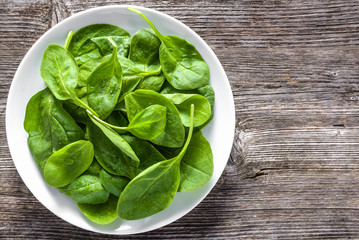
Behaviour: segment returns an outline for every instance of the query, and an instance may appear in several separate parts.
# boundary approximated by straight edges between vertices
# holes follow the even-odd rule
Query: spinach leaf
[[[96,176],[90,175],[82,175],[73,181],[68,185],[64,187],[58,188],[59,191],[69,197],[76,202],[79,203],[97,204],[106,202],[109,197],[109,193],[101,184],[100,178]]]
[[[101,58],[102,56],[99,49],[95,49],[91,51],[82,55],[75,57],[76,63],[79,65],[77,66],[81,66],[89,61]]]
[[[102,167],[95,158],[94,158],[90,166],[83,174],[84,175],[93,175],[99,177],[100,175],[101,170],[103,169]]]
[[[137,169],[139,164],[139,160],[129,144],[119,135],[115,132],[99,123],[95,119],[87,124],[87,133],[91,142],[94,146],[94,153],[97,160],[105,170],[112,174],[116,175],[125,176],[131,179],[137,174]]]
[[[203,96],[207,99],[210,104],[211,108],[211,114],[209,118],[206,123],[203,124],[199,127],[201,128],[205,127],[213,118],[214,114],[214,108],[215,94],[213,89],[209,84],[199,88],[191,90],[178,90],[176,89],[171,85],[167,82],[165,82],[161,91],[162,94],[184,93],[187,94],[199,94]]]
[[[55,44],[50,44],[45,51],[41,64],[40,72],[43,79],[56,98],[60,100],[70,100],[74,101],[77,105],[87,109],[97,116],[97,113],[85,103],[77,97],[75,89],[77,85],[78,81],[78,68],[74,58],[67,50],[60,46]]]
[[[209,67],[195,47],[190,43],[188,41],[177,36],[163,36],[143,13],[130,7],[128,9],[141,15],[148,23],[161,41],[161,45],[159,49],[159,57],[161,64],[162,70],[166,78],[176,89],[185,90],[198,88],[208,84],[210,77],[210,72]]]
[[[165,81],[165,78],[162,72],[161,74],[150,76],[144,78],[140,81],[135,89],[139,89],[152,90],[156,92],[159,92],[162,86]]]
[[[188,111],[188,110],[193,103],[196,107],[196,109],[194,115],[194,127],[196,127],[200,126],[206,122],[209,118],[211,115],[211,108],[210,104],[206,98],[198,94],[188,94],[176,93],[174,94],[164,94],[164,96],[171,100],[174,104],[178,110],[180,114],[182,122],[184,126],[189,127],[190,123],[190,117]]]
[[[116,43],[117,47],[117,54],[121,56],[126,57],[128,54],[128,50],[129,52],[131,38],[128,36],[111,36],[111,39]],[[112,53],[113,51],[114,46],[108,41],[107,36],[105,37],[101,36],[103,37],[97,37],[91,38],[92,41],[96,43],[102,54],[104,56]]]
[[[166,159],[152,144],[147,141],[131,136],[127,135],[122,136],[131,146],[140,160],[140,164],[137,171],[141,172],[152,165],[158,162],[166,160]]]
[[[141,139],[150,140],[156,137],[163,132],[166,124],[166,107],[159,105],[151,105],[140,112],[132,119],[127,127],[115,126],[104,121],[94,116],[91,117],[96,120],[96,121],[103,124],[103,125],[116,130],[125,130],[130,132],[134,135]]]
[[[121,92],[119,101],[122,101],[125,95],[133,91],[136,87],[144,78],[149,77],[160,74],[161,70],[160,66],[156,69],[149,71],[142,70],[139,65],[124,57],[119,57],[119,59],[121,66],[123,70],[123,86]]]
[[[157,137],[150,140],[152,142],[158,145],[170,147],[179,147],[183,145],[184,139],[185,134],[183,125],[182,125],[180,116],[178,111],[171,101],[162,95],[153,91],[149,90],[137,90],[125,96],[125,102],[127,115],[130,122],[137,114],[146,108],[152,105],[158,104],[166,107],[167,111],[166,115],[167,119],[165,128],[161,134]]]
[[[100,175],[101,182],[102,184],[105,188],[108,191],[112,194],[118,197],[120,196],[123,190],[130,180],[128,178],[124,177],[111,175],[111,174],[104,170],[101,170]]]
[[[210,180],[212,176],[214,168],[213,163],[213,157],[211,147],[209,143],[203,135],[201,131],[196,131],[193,135],[186,152],[184,155],[180,165],[181,179],[180,185],[178,191],[181,192],[192,191],[202,186]]]
[[[60,100],[64,100],[73,99],[73,96],[75,96],[75,87],[77,86],[78,72],[78,68],[75,60],[72,56],[67,50],[60,46],[55,44],[50,44],[45,51],[42,59],[40,72],[43,79],[56,98]]]
[[[93,145],[88,141],[83,140],[79,140],[64,147],[52,154],[47,161],[44,170],[44,178],[47,183],[51,186],[56,187],[61,187],[66,185],[70,183],[88,169],[92,162],[94,155]]]
[[[193,126],[194,104],[191,107],[191,120],[190,129],[185,143],[180,153],[175,157],[171,159],[159,162],[149,167],[134,178],[130,182],[125,188],[120,196],[117,207],[119,217],[128,220],[134,220],[147,217],[157,213],[168,207],[172,201],[178,189],[180,182],[180,164],[183,157],[191,140],[193,130]]]
[[[27,104],[24,123],[24,128],[29,135],[28,140],[28,145],[31,153],[39,168],[41,173],[43,174],[43,170],[47,160],[51,154],[70,143],[84,138],[84,133],[69,114],[63,108],[60,101],[54,97],[50,90],[47,88],[40,91],[33,96]]]
[[[114,221],[118,217],[116,208],[117,206],[118,197],[116,197],[112,195],[110,195],[108,199],[105,203],[98,204],[94,204],[78,203],[77,205],[81,212],[88,218],[92,221],[99,224],[108,224]]]
[[[161,69],[159,58],[159,49],[161,42],[156,35],[152,29],[141,29],[132,36],[131,42],[131,46],[129,55],[129,59],[134,63],[142,70],[147,72],[156,71],[157,69]],[[159,75],[147,76],[142,79],[137,85],[136,89],[145,89],[152,90],[158,93],[165,79],[164,75],[162,73]]]
[[[130,34],[125,30],[117,26],[109,24],[92,24],[94,25],[89,25],[82,28],[75,32],[69,45],[68,49],[71,54],[76,58],[80,57],[83,55],[88,54],[94,51],[100,52],[99,51],[98,45],[91,39],[99,37],[113,37],[115,36],[130,37]],[[100,56],[96,55],[95,54],[95,58],[101,57],[101,53]],[[89,56],[86,60],[92,59]],[[86,61],[81,61],[84,62]]]
[[[87,80],[87,97],[89,105],[98,114],[100,118],[105,119],[113,110],[116,104],[121,90],[122,78],[122,70],[121,66],[118,61],[117,54],[117,47],[113,41],[109,38],[108,40],[114,44],[114,47],[112,55],[110,59],[106,60],[96,67],[89,76]]]

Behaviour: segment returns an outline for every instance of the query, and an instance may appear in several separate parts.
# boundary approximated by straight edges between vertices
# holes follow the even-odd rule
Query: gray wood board
[[[2,0],[0,4],[0,199],[0,239],[109,239],[113,238],[126,239],[338,239],[359,238],[359,66],[359,1],[332,0],[328,1],[295,1],[237,0],[131,1],[80,1],[15,1]],[[222,177],[207,198],[186,216],[167,226],[147,233],[130,236],[116,237],[92,233],[73,226],[56,217],[36,200],[23,183],[14,166],[7,145],[5,129],[5,112],[7,96],[13,76],[21,60],[35,41],[53,25],[71,15],[86,9],[111,4],[136,4],[156,9],[172,16],[185,23],[200,35],[216,53],[230,80],[236,107],[236,131],[231,156]]]

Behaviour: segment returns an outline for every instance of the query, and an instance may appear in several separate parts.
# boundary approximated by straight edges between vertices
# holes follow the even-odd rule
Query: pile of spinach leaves
[[[131,37],[127,31],[117,26],[106,24],[94,24],[68,34],[64,47],[51,43],[44,52],[40,72],[48,87],[35,94],[27,104],[24,127],[28,134],[28,146],[46,182],[76,202],[80,210],[91,220],[100,224],[110,223],[118,217],[128,220],[141,219],[157,213],[168,207],[178,191],[183,192],[195,190],[209,181],[213,172],[213,158],[210,144],[201,133],[201,129],[210,122],[213,116],[214,92],[209,83],[210,74],[208,66],[194,46],[186,40],[175,36],[163,36],[154,26],[145,15],[137,10],[130,8],[128,9],[139,14],[149,23],[151,29],[141,29]]]

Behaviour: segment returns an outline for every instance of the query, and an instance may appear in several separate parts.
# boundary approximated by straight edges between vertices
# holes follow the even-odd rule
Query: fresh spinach
[[[108,40],[114,44],[114,48],[111,57],[103,62],[94,69],[87,79],[87,99],[90,107],[98,114],[101,119],[107,118],[113,110],[117,102],[118,98],[120,94],[122,82],[122,70],[121,66],[118,61],[117,54],[117,47],[115,43],[109,38]]]
[[[155,104],[165,106],[167,109],[167,114],[166,112],[167,119],[165,128],[161,134],[155,138],[150,140],[152,142],[155,144],[168,147],[179,147],[183,145],[184,139],[185,134],[183,125],[182,125],[180,116],[178,111],[171,101],[162,95],[156,92],[149,90],[137,90],[125,96],[125,101],[127,116],[130,121],[140,112],[146,108],[150,106]]]
[[[195,47],[190,43],[188,41],[177,36],[163,36],[143,13],[130,7],[128,9],[141,15],[149,24],[161,42],[161,45],[159,49],[159,57],[161,64],[162,70],[166,78],[176,89],[185,90],[194,89],[208,84],[210,79],[210,74],[209,67]]]
[[[96,121],[95,119],[87,124],[87,133],[91,142],[94,146],[94,153],[97,160],[105,170],[112,174],[121,176],[125,176],[131,179],[137,174],[137,169],[139,165],[139,160],[136,154],[128,143],[118,134],[111,129],[109,129]]]
[[[89,57],[85,59],[88,60],[92,58],[96,58],[103,56],[101,54],[98,55],[96,54],[91,58],[89,55],[94,52],[99,53],[99,49],[98,46],[92,39],[100,37],[115,37],[113,36],[122,37],[130,37],[130,34],[125,30],[117,26],[109,24],[93,24],[84,27],[75,32],[68,47],[69,52],[76,58],[82,57],[84,55],[88,55]],[[85,61],[81,61],[84,63]]]
[[[201,131],[196,131],[193,135],[191,140],[181,162],[180,169],[181,178],[180,185],[178,191],[181,192],[193,191],[193,190],[197,189],[207,183],[211,178],[214,170],[213,159],[212,151],[209,143],[203,135]]]
[[[58,188],[60,192],[64,194],[76,202],[79,203],[97,204],[106,202],[109,197],[109,193],[102,185],[99,177],[91,175],[82,175],[77,178],[68,185],[67,186]]]
[[[119,197],[127,184],[129,183],[130,179],[126,178],[127,177],[117,176],[113,175],[104,170],[101,170],[100,175],[101,182],[105,189],[115,196]]]
[[[180,114],[182,122],[184,126],[189,127],[190,123],[190,117],[188,111],[189,108],[192,104],[196,106],[196,109],[194,115],[194,127],[197,127],[202,125],[203,124],[210,118],[211,114],[211,108],[210,104],[206,98],[201,95],[197,94],[189,94],[175,93],[173,94],[164,94],[165,97],[171,100],[178,110]]]
[[[47,183],[51,186],[56,187],[62,187],[70,183],[74,180],[90,167],[94,156],[93,146],[90,141],[80,140],[65,146],[54,153],[48,159],[44,168],[44,178]]]
[[[118,197],[116,197],[112,195],[110,195],[107,201],[104,203],[97,204],[79,203],[77,205],[81,212],[88,218],[94,222],[100,224],[108,224],[114,221],[118,216],[117,211],[117,207]]]
[[[125,188],[120,196],[117,207],[119,217],[128,220],[134,220],[144,218],[160,212],[169,206],[173,199],[180,185],[180,165],[183,157],[191,140],[193,129],[194,105],[191,105],[190,115],[191,117],[191,123],[187,139],[180,153],[175,157],[171,159],[159,162],[149,167],[134,178],[130,182]]]
[[[71,143],[84,138],[84,133],[71,116],[64,110],[60,101],[54,97],[50,90],[47,88],[42,90],[33,96],[27,104],[24,123],[24,128],[29,135],[28,138],[28,144],[30,151],[42,174],[47,160],[54,152]]]

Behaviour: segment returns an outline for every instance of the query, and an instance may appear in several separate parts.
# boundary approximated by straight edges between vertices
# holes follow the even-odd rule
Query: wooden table
[[[61,220],[46,209],[33,197],[20,178],[14,166],[7,145],[5,130],[5,111],[7,96],[13,76],[20,62],[33,43],[52,26],[74,13],[94,7],[111,4],[137,4],[159,10],[180,20],[197,32],[212,48],[222,63],[232,86],[236,109],[236,128],[233,149],[225,171],[214,189],[200,205],[181,219],[160,229],[143,234],[116,238],[123,239],[338,239],[359,238],[359,1],[351,0],[311,0],[272,1],[268,0],[210,0],[154,1],[54,0],[50,1],[2,0],[0,6],[0,238],[11,239],[109,239],[113,236],[100,235],[77,228]]]

